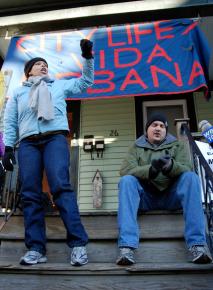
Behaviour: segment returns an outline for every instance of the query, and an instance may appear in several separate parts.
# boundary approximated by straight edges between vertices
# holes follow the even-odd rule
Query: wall
[[[81,211],[98,211],[93,208],[93,202],[92,198],[93,188],[92,181],[97,169],[100,171],[103,178],[103,202],[102,207],[98,209],[100,211],[112,211],[117,210],[117,198],[118,194],[117,190],[117,186],[119,179],[119,171],[121,163],[129,147],[135,139],[135,117],[134,98],[124,98],[122,99],[112,99],[88,101],[82,101],[81,108],[81,139],[85,135],[94,135],[95,138],[103,136],[105,140],[106,147],[102,158],[98,158],[96,152],[92,154],[95,160],[91,160],[90,154],[83,151],[82,147],[80,147],[79,179],[78,198],[79,206]],[[118,132],[119,136],[109,136],[112,135],[117,135]]]
[[[196,112],[197,120],[198,124],[201,120],[208,120],[213,126],[213,95],[209,101],[206,101],[206,100],[202,92],[195,92],[194,95],[195,108]]]

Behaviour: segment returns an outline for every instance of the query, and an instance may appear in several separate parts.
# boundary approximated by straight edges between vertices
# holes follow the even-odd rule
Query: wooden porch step
[[[47,231],[47,252],[48,262],[44,264],[39,264],[32,266],[21,266],[18,262],[21,256],[25,253],[24,236],[23,217],[20,215],[13,216],[9,221],[0,234],[1,245],[0,250],[0,290],[10,289],[23,290],[21,289],[38,290],[65,290],[69,289],[76,290],[82,289],[89,290],[121,290],[134,290],[138,289],[155,290],[178,290],[182,289],[187,290],[210,290],[213,284],[213,264],[207,265],[196,265],[190,262],[191,258],[185,246],[183,238],[183,218],[181,212],[157,212],[139,215],[139,223],[141,230],[141,235],[140,248],[135,252],[136,265],[125,267],[116,265],[115,262],[118,255],[117,238],[117,218],[115,214],[89,214],[82,215],[82,221],[89,235],[90,239],[87,248],[89,260],[89,264],[82,267],[72,267],[69,262],[70,258],[70,250],[66,244],[64,227],[60,218],[55,214],[46,217]]]
[[[135,253],[135,257],[137,262],[149,263],[151,261],[155,263],[163,262],[164,263],[173,263],[171,262],[179,263],[183,262],[190,261],[189,253],[185,246],[184,240],[147,240],[141,242],[139,248]],[[108,263],[115,263],[116,259],[118,255],[118,249],[116,241],[104,241],[102,240],[98,241],[94,241],[89,242],[87,246],[89,261],[93,263],[97,263],[101,262]],[[27,251],[23,241],[6,240],[8,241],[2,241],[0,249],[0,261],[19,261],[20,257]],[[68,246],[63,242],[54,242],[52,241],[47,243],[47,255],[49,263],[59,263],[68,262],[70,257],[70,250]]]
[[[183,239],[183,218],[181,212],[164,212],[158,211],[145,214],[139,215],[139,223],[141,230],[141,243],[136,255],[137,262],[150,262],[150,259],[156,262],[181,262],[189,260],[188,255]],[[103,214],[92,214],[80,216],[89,236],[89,243],[87,247],[90,261],[95,263],[99,262],[114,263],[118,255],[117,239],[118,235],[117,228],[117,217],[114,213],[109,215]],[[0,234],[1,245],[0,250],[0,260],[18,261],[26,250],[24,243],[24,235],[23,216],[17,215],[11,218]],[[66,235],[64,226],[59,216],[52,215],[46,217],[47,233],[47,242],[48,260],[52,262],[62,263],[69,260],[70,250],[66,244]]]
[[[182,289],[199,290],[208,290],[212,289],[213,281],[213,264],[207,265],[197,265],[190,263],[142,263],[126,267],[118,266],[113,263],[90,263],[81,267],[73,267],[67,263],[49,263],[30,266],[21,266],[17,263],[0,262],[0,269],[1,289],[13,289],[20,290],[25,289],[36,290],[40,289],[51,290],[61,290],[70,289],[75,290],[83,289],[90,290],[99,289],[104,290],[108,289],[117,290],[134,290],[138,289],[155,290],[178,290]]]
[[[77,273],[81,274],[87,271],[92,274],[94,272],[98,273],[105,272],[114,272],[122,274],[137,273],[149,274],[154,273],[157,271],[159,274],[166,271],[168,273],[175,271],[176,272],[181,272],[185,271],[196,272],[202,273],[202,271],[211,271],[212,274],[213,264],[206,264],[202,265],[191,263],[138,263],[131,266],[120,266],[113,263],[89,263],[83,266],[79,267],[74,267],[67,263],[48,263],[50,262],[28,266],[23,266],[16,262],[8,263],[9,262],[0,261],[0,266],[1,274],[5,269],[14,273],[21,270],[28,273],[39,273],[42,269],[46,274],[49,270],[49,274],[61,274],[74,275]]]
[[[183,238],[183,220],[182,213],[178,212],[177,213],[169,212],[160,212],[147,213],[139,216],[139,225],[141,229],[141,236],[145,239],[156,239],[165,238],[170,239]],[[81,218],[84,225],[88,233],[90,240],[96,240],[117,239],[118,234],[117,229],[117,215],[106,215],[98,214],[96,215],[83,215]],[[23,216],[12,216],[3,229],[0,233],[0,240],[9,239],[23,239],[24,237]],[[46,216],[47,236],[48,240],[58,240],[65,239],[66,235],[64,226],[59,216]]]

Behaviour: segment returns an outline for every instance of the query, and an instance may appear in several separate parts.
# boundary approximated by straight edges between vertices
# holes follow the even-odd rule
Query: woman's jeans
[[[21,198],[23,206],[24,221],[25,227],[25,244],[28,249],[38,251],[44,255],[46,251],[45,214],[43,206],[42,193],[42,185],[43,169],[45,169],[51,193],[53,195],[53,199],[59,211],[67,232],[67,242],[69,247],[80,246],[84,246],[88,241],[88,237],[81,222],[77,202],[76,196],[71,187],[69,179],[69,169],[70,157],[68,144],[65,136],[61,134],[56,135],[51,135],[46,137],[42,140],[32,141],[25,139],[20,142],[18,153],[18,157],[21,183]]]
[[[183,213],[185,222],[185,230],[184,234],[187,246],[190,247],[193,245],[206,245],[205,228],[205,221],[201,198],[200,185],[198,176],[193,172],[184,172],[179,177],[169,189],[166,193],[156,195],[144,190],[143,186],[135,176],[127,175],[122,177],[119,184],[119,201],[118,220],[119,232],[118,247],[127,247],[138,248],[139,244],[139,230],[137,222],[137,217],[138,209],[145,211],[160,209],[171,210],[183,209]],[[164,227],[167,227],[166,223]]]

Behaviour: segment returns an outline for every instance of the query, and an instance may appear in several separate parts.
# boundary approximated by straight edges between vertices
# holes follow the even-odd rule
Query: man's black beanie
[[[29,77],[29,73],[31,70],[34,64],[39,61],[43,61],[44,62],[48,65],[47,61],[44,59],[40,57],[37,57],[33,58],[27,62],[26,63],[24,69],[25,76],[28,78]]]
[[[145,128],[146,133],[148,128],[154,121],[159,121],[163,122],[166,128],[166,132],[168,129],[168,122],[166,116],[161,113],[154,113],[149,116]]]

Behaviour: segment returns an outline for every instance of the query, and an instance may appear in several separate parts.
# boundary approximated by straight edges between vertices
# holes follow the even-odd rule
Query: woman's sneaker
[[[191,247],[190,246],[189,250],[191,253],[193,257],[192,262],[195,263],[200,264],[204,264],[211,263],[212,262],[212,258],[209,250],[207,246],[201,245],[195,245]]]
[[[36,251],[27,251],[27,252],[22,258],[21,256],[20,263],[22,265],[33,265],[39,263],[43,263],[47,262],[47,257]]]
[[[116,261],[117,265],[131,265],[135,263],[134,257],[134,253],[133,249],[126,247],[122,247],[124,248],[120,248],[120,253],[118,259]]]
[[[84,265],[88,263],[88,259],[87,255],[86,248],[85,246],[81,246],[79,247],[74,247],[72,248],[71,257],[71,262],[70,260],[71,265],[76,266],[80,266]]]

